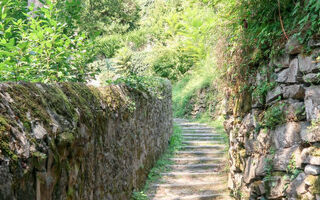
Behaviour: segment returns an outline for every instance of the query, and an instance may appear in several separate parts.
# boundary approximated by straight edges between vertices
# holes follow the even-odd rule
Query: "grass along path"
[[[223,136],[204,124],[195,123],[180,119],[175,119],[174,133],[170,140],[170,145],[167,151],[157,163],[150,173],[146,184],[143,190],[139,192],[135,192],[133,196],[133,200],[199,200],[228,199],[227,182],[227,174],[225,171],[226,156],[225,158],[225,147]]]
[[[171,170],[168,166],[174,164],[174,162],[169,158],[172,158],[175,152],[179,151],[181,149],[182,145],[182,139],[181,127],[174,123],[173,131],[173,135],[170,137],[168,149],[166,151],[156,163],[154,167],[151,170],[148,175],[148,178],[144,187],[142,191],[136,191],[133,193],[132,200],[150,200],[150,199],[146,194],[146,192],[150,190],[150,186],[160,180],[161,176],[162,178],[162,174]]]

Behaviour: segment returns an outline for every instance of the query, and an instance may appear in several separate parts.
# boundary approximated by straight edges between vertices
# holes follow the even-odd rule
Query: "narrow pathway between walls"
[[[148,194],[150,200],[225,200],[232,199],[228,196],[227,185],[227,174],[225,171],[225,167],[227,160],[224,151],[226,147],[223,143],[223,137],[215,132],[213,129],[204,124],[192,123],[182,119],[175,119],[175,122],[182,128],[183,146],[181,150],[175,153],[173,158],[174,164],[169,166],[172,170],[162,174],[162,178],[156,183],[152,185]]]

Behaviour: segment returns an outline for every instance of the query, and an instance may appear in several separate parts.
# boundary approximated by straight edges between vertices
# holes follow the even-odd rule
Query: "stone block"
[[[277,126],[272,132],[274,142],[276,149],[288,148],[289,147],[300,144],[301,142],[300,134],[301,130],[302,124],[297,122],[289,122],[285,124]]]
[[[301,151],[299,147],[298,146],[294,146],[294,147],[287,148],[276,151],[273,161],[273,166],[274,170],[281,171],[287,171],[287,168],[291,159],[295,159],[296,166],[297,168],[301,168],[301,162],[302,164],[301,157]]]
[[[262,156],[257,160],[257,165],[255,171],[256,176],[260,176],[261,177],[266,175],[266,171],[267,159],[268,157],[270,160],[271,156],[271,155],[266,156],[266,155]]]
[[[273,175],[271,181],[269,182],[269,186],[270,190],[269,191],[269,195],[267,199],[283,199],[281,198],[285,197],[285,190],[286,186],[288,183],[288,181],[283,178],[284,174],[285,173],[278,173]]]
[[[291,182],[290,183],[287,189],[286,188],[287,197],[295,199],[300,195],[306,193],[307,191],[305,187],[304,181],[306,177],[306,174],[302,172]]]
[[[298,54],[300,53],[303,47],[301,43],[300,43],[296,37],[291,37],[287,42],[285,46],[285,49],[286,53],[287,53],[291,55]]]
[[[320,166],[312,165],[307,165],[304,170],[305,174],[310,175],[320,175]]]
[[[308,41],[308,46],[312,48],[316,48],[320,47],[320,38],[313,38]]]
[[[244,182],[246,183],[250,183],[255,177],[255,172],[256,166],[254,162],[253,164],[253,158],[249,157],[246,162],[246,165],[244,173]]]
[[[290,63],[290,58],[288,54],[286,54],[281,56],[280,56],[276,58],[271,61],[271,65],[275,65],[278,68],[288,68]]]
[[[315,194],[320,194],[320,176],[308,175],[305,180],[305,184],[308,186],[308,190],[310,193],[311,194],[310,197],[313,197],[313,198],[308,198],[310,199],[314,199]]]
[[[258,134],[253,132],[248,136],[247,135],[244,139],[244,143],[247,154],[250,155],[255,153],[260,154],[265,154],[268,152],[271,145],[272,144],[271,135],[269,131],[265,129],[261,129]]]
[[[311,74],[307,74],[303,76],[303,80],[305,83],[318,84],[320,83],[320,75],[317,73],[309,73]]]
[[[303,141],[311,143],[315,142],[319,142],[320,140],[320,126],[312,127],[310,123],[305,122],[301,130],[301,132],[300,134]]]
[[[269,130],[265,129],[261,129],[258,134],[256,138],[256,140],[258,143],[257,147],[256,152],[260,154],[266,154],[269,150],[271,146],[272,142],[272,138]]]
[[[302,159],[302,163],[314,165],[318,165],[319,167],[320,163],[320,153],[319,155],[320,150],[319,148],[313,147],[308,147],[310,148],[306,148],[302,150],[301,159]]]
[[[277,86],[277,87],[267,93],[266,99],[266,103],[269,104],[275,100],[282,96],[282,88],[281,86]]]
[[[231,173],[229,173],[228,176],[228,189],[233,189],[235,185],[234,186],[233,178]]]
[[[284,101],[285,105],[284,110],[285,110],[284,115],[285,113],[285,118],[287,122],[298,121],[303,121],[306,119],[305,108],[304,102],[302,102],[295,100],[290,99]]]
[[[282,70],[279,74],[278,72],[276,82],[281,83],[286,83],[288,84],[297,83],[302,80],[302,76],[300,72],[299,71],[298,59],[296,58],[290,62],[290,64],[289,68]]]
[[[320,115],[320,86],[313,86],[306,88],[305,97],[304,103],[305,101],[306,116],[308,121],[315,121],[319,119]]]
[[[303,73],[303,74],[310,73],[316,73],[320,71],[320,63],[316,63],[315,60],[315,59],[317,52],[312,53],[314,54],[308,56],[306,55],[299,54],[298,56],[299,66],[299,71]]]
[[[282,89],[284,99],[285,98],[290,98],[294,99],[303,100],[305,95],[305,90],[303,86],[301,85],[292,85],[288,86],[284,86]]]
[[[251,184],[250,183],[249,190],[250,196],[249,200],[260,199],[261,195],[267,194],[266,193],[267,191],[266,190],[264,182],[260,180],[259,180],[257,181],[256,181]]]

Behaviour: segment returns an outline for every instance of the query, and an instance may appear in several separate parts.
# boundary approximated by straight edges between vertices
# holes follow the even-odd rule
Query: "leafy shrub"
[[[96,54],[101,55],[102,55],[107,58],[111,58],[114,57],[118,50],[123,47],[123,43],[122,38],[121,36],[117,34],[112,34],[114,35],[106,35],[98,37],[95,39],[96,49]]]
[[[107,81],[108,83],[119,84],[124,84],[131,88],[132,89],[154,96],[161,98],[162,91],[165,80],[160,78],[155,77],[141,76],[133,75],[129,75],[131,76],[124,76],[119,78],[114,81]]]
[[[179,64],[179,56],[177,52],[173,49],[168,49],[164,49],[158,50],[154,56],[153,54],[153,59],[151,62],[152,70],[159,76],[168,78],[172,80],[177,80],[180,75],[181,75],[179,70],[177,69]]]
[[[82,7],[80,21],[78,22],[81,29],[87,31],[91,36],[102,35],[123,34],[127,32],[136,28],[136,23],[139,18],[139,6],[135,0],[97,0],[93,1],[89,0],[84,0],[81,4]]]
[[[59,12],[55,4],[51,3],[51,1],[47,1],[46,8],[42,8],[36,12],[34,17],[16,19],[10,17],[10,6],[16,5],[10,1],[6,1],[1,4],[2,11],[0,25],[0,70],[1,74],[0,81],[18,81],[22,80],[27,81],[47,82],[66,81],[84,81],[89,77],[95,75],[95,70],[89,68],[86,64],[91,55],[90,44],[85,35],[77,32],[70,35],[65,34],[67,27],[56,20]]]

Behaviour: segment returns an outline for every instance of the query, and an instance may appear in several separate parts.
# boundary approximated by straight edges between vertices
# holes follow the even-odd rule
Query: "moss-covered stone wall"
[[[284,54],[268,61],[268,65],[261,65],[255,74],[244,88],[242,94],[233,99],[229,98],[227,119],[224,126],[229,134],[229,162],[230,166],[229,181],[229,187],[236,199],[246,200],[251,199],[301,199],[316,200],[320,199],[320,99],[320,41],[310,41],[306,49],[295,39],[291,38],[288,42]]]
[[[0,199],[46,200],[57,199],[107,199],[124,200],[129,199],[133,189],[141,187],[145,181],[148,171],[167,145],[169,137],[172,131],[171,86],[165,80],[159,88],[162,94],[156,97],[119,85],[108,86],[103,88],[89,87],[83,84],[67,83],[56,84],[16,83],[0,83]]]

